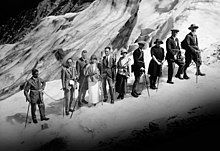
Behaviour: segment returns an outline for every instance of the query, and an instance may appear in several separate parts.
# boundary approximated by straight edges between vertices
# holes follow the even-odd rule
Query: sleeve
[[[28,92],[29,94],[30,86],[31,86],[29,82],[28,80],[25,84],[24,90],[24,94],[27,99],[29,97]]]
[[[77,60],[76,63],[76,71],[78,76],[80,76],[80,67],[79,60]]]
[[[63,67],[62,66],[61,73],[61,77],[62,87],[65,88],[66,88],[65,81],[65,71]]]
[[[42,86],[43,91],[44,90],[46,85],[46,82],[44,80],[40,78]]]
[[[164,48],[162,48],[162,60],[166,59],[165,58],[165,55]]]
[[[154,52],[154,48],[152,47],[150,51],[151,56],[152,58],[154,54],[155,56]]]

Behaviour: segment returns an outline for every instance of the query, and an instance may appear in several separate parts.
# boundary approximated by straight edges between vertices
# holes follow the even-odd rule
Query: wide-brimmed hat
[[[123,48],[121,50],[121,54],[126,53],[128,53],[127,49]]]
[[[146,43],[146,42],[142,40],[137,42],[139,45],[145,45]]]
[[[190,24],[192,25],[187,29],[192,30],[190,29],[195,29],[200,28],[196,25],[194,24]]]
[[[163,41],[159,39],[156,39],[154,43],[154,44],[159,43],[159,44],[163,44]]]
[[[179,30],[177,29],[171,29],[172,32],[179,32]]]

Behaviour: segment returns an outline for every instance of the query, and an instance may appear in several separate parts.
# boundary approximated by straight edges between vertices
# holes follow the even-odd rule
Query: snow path
[[[207,76],[203,77],[199,77],[199,83],[195,84],[195,76],[193,72],[189,74],[191,78],[190,80],[178,80],[174,78],[175,85],[170,85],[164,82],[166,80],[166,76],[161,79],[162,83],[160,83],[158,92],[150,90],[151,98],[148,97],[146,89],[144,90],[142,95],[138,98],[128,97],[121,101],[117,101],[114,105],[108,103],[100,104],[95,107],[83,107],[75,112],[71,120],[69,117],[62,117],[62,102],[63,94],[61,90],[59,90],[61,86],[60,80],[47,83],[45,92],[57,100],[55,101],[45,95],[46,112],[48,112],[50,119],[48,122],[49,129],[41,130],[41,124],[28,124],[25,130],[23,122],[19,123],[16,119],[20,119],[20,121],[25,121],[25,117],[27,106],[22,92],[17,93],[6,100],[0,102],[0,150],[14,150],[14,146],[17,146],[16,150],[28,150],[36,148],[58,137],[62,137],[68,142],[69,148],[80,149],[87,149],[95,146],[104,139],[115,137],[119,139],[129,135],[133,130],[142,128],[150,122],[154,120],[166,117],[167,118],[180,115],[185,113],[196,107],[205,107],[206,104],[219,104],[220,96],[219,94],[220,90],[220,77],[219,73],[220,69],[218,64],[214,67],[206,66],[202,66],[202,70],[206,72]],[[19,117],[13,119],[13,116],[17,113],[21,113]],[[191,71],[195,70],[193,66],[191,66]],[[37,117],[39,117],[39,113],[37,111]],[[52,105],[55,108],[51,108]]]

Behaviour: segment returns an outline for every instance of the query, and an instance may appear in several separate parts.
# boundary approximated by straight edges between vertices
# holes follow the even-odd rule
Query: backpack
[[[181,43],[181,48],[183,49],[187,49],[187,45],[186,38],[184,38],[184,39]]]

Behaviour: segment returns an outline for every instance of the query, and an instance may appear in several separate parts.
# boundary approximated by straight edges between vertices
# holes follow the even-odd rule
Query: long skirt
[[[100,87],[99,82],[93,82],[89,81],[88,83],[89,89],[88,90],[89,94],[89,98],[88,103],[95,104],[99,102],[100,101],[99,98],[100,92],[99,94],[100,90],[99,92]]]
[[[123,75],[119,74],[117,74],[116,77],[116,85],[115,83],[116,91],[117,92],[121,94],[125,94],[126,93],[127,83],[127,77]]]
[[[152,58],[149,64],[148,73],[148,74],[152,76],[156,76],[157,77],[158,76],[159,78],[162,74],[162,66],[157,64]]]

